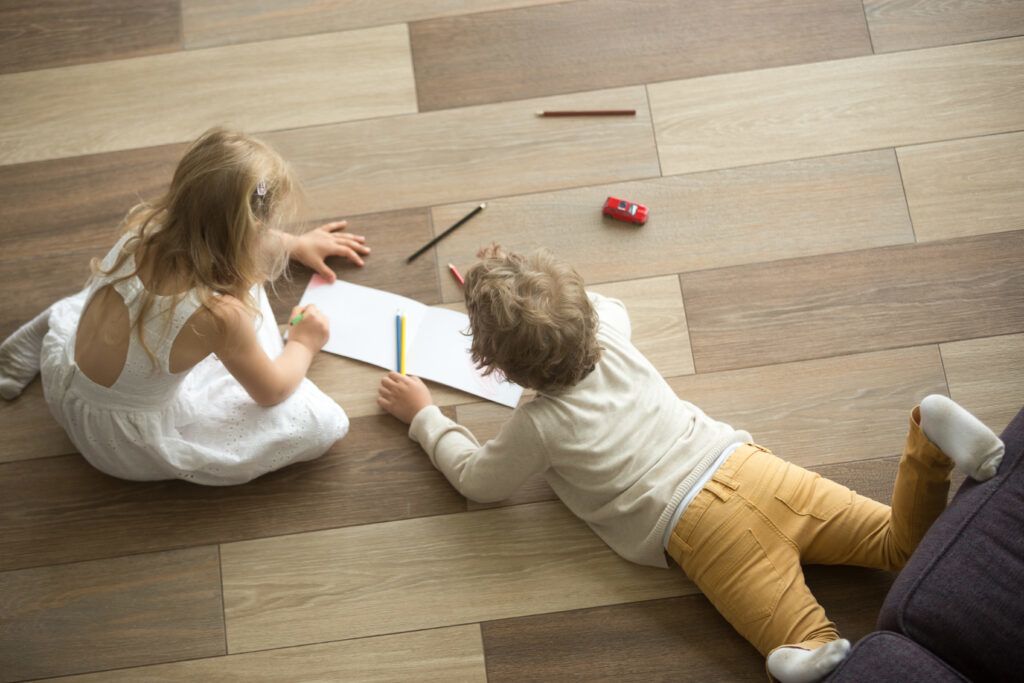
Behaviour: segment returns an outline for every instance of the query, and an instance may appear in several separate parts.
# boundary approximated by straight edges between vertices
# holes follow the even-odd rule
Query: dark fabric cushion
[[[1001,436],[1008,450],[996,476],[981,484],[968,479],[930,530],[894,584],[883,605],[877,627],[904,634],[941,658],[974,681],[1020,681],[1024,667],[1024,648],[1019,644],[1024,617],[1024,462],[1024,410],[1020,411]]]
[[[967,680],[943,661],[916,643],[902,635],[886,631],[876,631],[863,638],[855,645],[850,654],[827,679],[828,683],[913,683],[918,681],[930,683],[963,682]]]

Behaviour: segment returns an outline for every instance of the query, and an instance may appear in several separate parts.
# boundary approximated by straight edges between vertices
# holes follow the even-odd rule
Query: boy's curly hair
[[[515,383],[542,392],[551,393],[573,386],[591,372],[600,358],[601,350],[596,337],[598,316],[585,291],[583,279],[571,266],[541,248],[525,256],[505,251],[498,245],[493,244],[477,253],[481,260],[467,272],[465,279],[465,298],[473,336],[472,360],[489,374],[497,369]]]

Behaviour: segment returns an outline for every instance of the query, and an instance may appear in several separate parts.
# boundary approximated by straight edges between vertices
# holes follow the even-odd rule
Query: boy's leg
[[[777,648],[767,657],[766,666],[770,675],[783,683],[815,683],[823,679],[837,667],[846,657],[850,650],[850,642],[844,639],[839,639],[820,646],[812,650],[788,646]]]
[[[836,629],[805,583],[798,550],[759,516],[738,501],[735,517],[715,530],[713,539],[697,540],[692,551],[683,557],[682,568],[729,623],[764,655],[781,645],[792,644],[811,649],[839,638]]]
[[[946,507],[954,460],[948,456],[922,430],[922,413],[931,430],[938,431],[949,424],[942,415],[966,416],[975,422],[960,421],[950,430],[958,440],[971,446],[959,448],[956,464],[977,473],[979,469],[993,471],[1002,453],[1002,444],[994,434],[957,405],[944,397],[938,403],[944,412],[937,415],[929,410],[933,397],[927,397],[923,408],[915,408],[911,414],[909,428],[894,487],[891,507],[858,495],[829,480],[817,479],[813,493],[814,499],[849,497],[850,502],[824,519],[808,518],[792,535],[800,546],[802,559],[805,563],[848,564],[893,570],[901,569],[934,521]]]
[[[1005,452],[1005,447],[998,436],[965,409],[947,397],[938,394],[925,397],[920,404],[920,426],[928,438],[953,460],[957,468],[978,481],[983,481],[994,476]]]
[[[774,657],[776,665],[769,670],[778,680],[790,683],[819,680],[843,659],[849,644],[840,640],[836,629],[805,583],[797,547],[781,533],[762,511],[761,499],[769,497],[783,477],[786,464],[774,456],[753,446],[746,452],[737,451],[691,503],[673,533],[668,551],[728,622],[765,656],[789,646],[802,652],[815,650],[816,656],[792,657]],[[823,646],[837,642],[827,650],[818,652]]]
[[[39,372],[42,342],[49,328],[49,317],[50,309],[48,308],[17,330],[0,345],[0,396],[8,401],[17,397]]]

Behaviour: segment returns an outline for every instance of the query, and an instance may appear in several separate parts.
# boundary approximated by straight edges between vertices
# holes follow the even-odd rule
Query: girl
[[[102,262],[93,262],[93,276],[82,292],[59,301],[0,344],[0,395],[10,401],[40,372],[49,408],[86,460],[111,476],[135,480],[182,479],[206,485],[239,484],[294,462],[316,458],[348,432],[345,411],[304,377],[313,358],[328,338],[328,322],[314,307],[293,310],[288,343],[283,345],[262,283],[280,276],[289,256],[334,279],[323,260],[341,254],[360,266],[369,249],[363,237],[344,233],[345,222],[327,224],[296,238],[278,230],[293,217],[298,187],[287,164],[267,145],[243,134],[214,128],[191,145],[180,162],[167,193],[155,203],[139,205],[126,217],[124,234]]]

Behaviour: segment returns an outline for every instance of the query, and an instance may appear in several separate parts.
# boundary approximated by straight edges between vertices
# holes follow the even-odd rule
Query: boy
[[[537,392],[536,398],[517,407],[496,438],[481,446],[469,431],[440,414],[420,379],[391,373],[382,380],[378,404],[410,427],[409,436],[420,443],[433,463],[464,496],[485,503],[507,498],[531,475],[541,472],[562,501],[624,559],[665,568],[667,553],[741,634],[766,656],[768,673],[784,683],[820,681],[842,661],[849,649],[803,582],[801,563],[849,564],[893,570],[900,569],[945,505],[953,463],[978,480],[993,476],[1004,451],[1002,442],[973,416],[944,396],[928,396],[913,412],[890,508],[778,458],[752,441],[749,434],[706,416],[699,408],[678,398],[657,371],[630,343],[630,321],[621,302],[585,292],[582,279],[572,268],[542,250],[523,257],[493,245],[480,252],[481,261],[466,274],[465,297],[473,335],[473,361]]]

